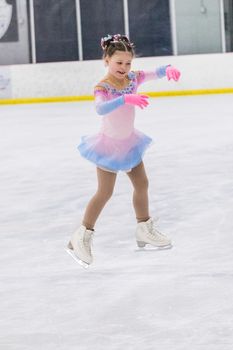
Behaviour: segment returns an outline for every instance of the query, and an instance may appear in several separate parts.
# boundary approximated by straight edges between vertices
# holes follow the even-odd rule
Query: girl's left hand
[[[168,79],[169,80],[174,79],[172,80],[178,81],[180,77],[181,74],[180,71],[175,68],[171,66],[168,66],[166,69],[166,75]]]

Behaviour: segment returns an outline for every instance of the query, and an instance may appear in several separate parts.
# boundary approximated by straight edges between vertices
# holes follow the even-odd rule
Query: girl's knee
[[[149,182],[147,177],[144,177],[144,178],[137,182],[136,187],[135,185],[135,190],[138,191],[147,191],[149,186]]]
[[[113,193],[113,189],[110,188],[108,189],[105,188],[104,191],[102,188],[100,191],[100,188],[97,192],[98,197],[102,199],[102,200],[106,202],[112,197]]]
[[[113,194],[113,190],[109,190],[111,191],[105,192],[104,191],[103,196],[105,200],[106,201],[107,201],[111,198]]]

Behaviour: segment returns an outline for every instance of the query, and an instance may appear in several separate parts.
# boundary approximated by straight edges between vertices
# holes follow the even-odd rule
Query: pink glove
[[[124,96],[124,100],[126,104],[129,104],[137,106],[141,108],[142,110],[145,107],[147,107],[149,103],[147,100],[149,96],[137,94],[125,94]]]
[[[181,74],[177,69],[171,66],[168,66],[166,69],[166,75],[168,79],[168,80],[175,79],[173,80],[178,81]]]

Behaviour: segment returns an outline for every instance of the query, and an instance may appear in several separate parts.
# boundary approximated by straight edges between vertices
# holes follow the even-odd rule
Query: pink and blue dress
[[[102,117],[102,123],[100,131],[96,134],[91,136],[83,136],[78,147],[80,154],[85,158],[93,163],[98,167],[107,171],[114,172],[123,171],[128,172],[141,163],[145,151],[152,142],[151,138],[138,130],[134,128],[135,112],[135,106],[124,103],[124,94],[135,94],[139,85],[148,80],[164,77],[165,73],[165,67],[161,67],[154,72],[147,72],[142,71],[132,72],[128,74],[129,83],[126,88],[119,90],[104,81],[98,83],[94,90],[96,110]]]

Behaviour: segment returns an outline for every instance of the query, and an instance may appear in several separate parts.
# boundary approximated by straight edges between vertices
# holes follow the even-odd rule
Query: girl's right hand
[[[125,94],[124,96],[124,100],[126,104],[129,104],[137,106],[141,108],[142,110],[145,107],[147,107],[149,103],[147,99],[150,97],[146,95],[134,94]]]

